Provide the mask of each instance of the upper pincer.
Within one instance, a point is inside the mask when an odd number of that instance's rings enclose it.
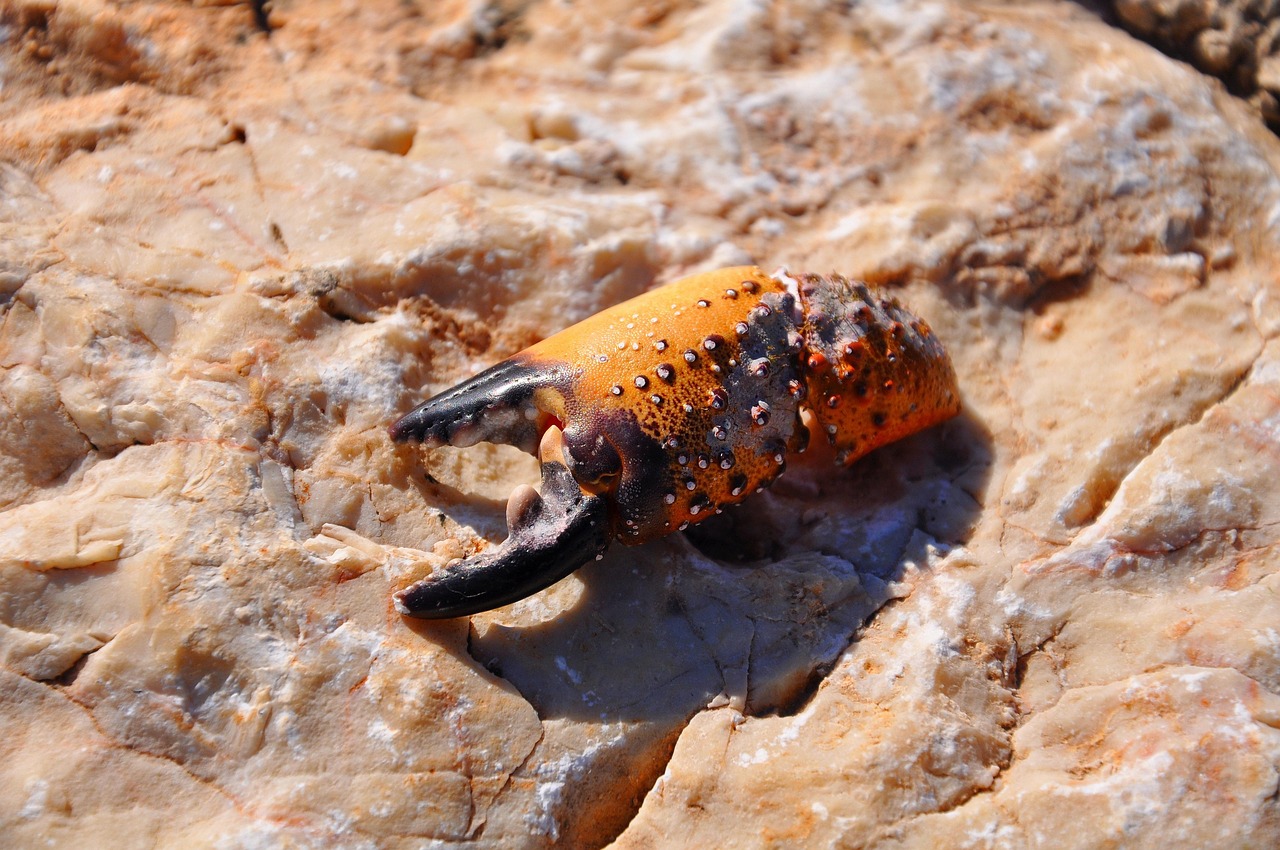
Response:
[[[420,404],[389,427],[390,436],[397,442],[416,440],[431,448],[447,445],[464,448],[483,441],[512,445],[531,453],[536,452],[542,429],[535,397],[539,390],[556,384],[561,377],[555,367],[528,363],[518,356],[501,362]]]

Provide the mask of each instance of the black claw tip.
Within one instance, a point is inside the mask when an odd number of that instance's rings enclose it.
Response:
[[[538,388],[555,384],[561,374],[553,367],[542,368],[523,363],[518,357],[503,361],[468,380],[425,401],[392,425],[389,430],[391,438],[398,442],[415,440],[432,447],[445,445],[468,446],[483,441],[513,445],[531,452],[536,448],[538,436],[537,418],[529,416],[534,410],[533,395]]]

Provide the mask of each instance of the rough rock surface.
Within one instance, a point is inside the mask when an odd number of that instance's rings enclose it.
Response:
[[[1260,112],[1273,129],[1280,130],[1280,3],[1275,0],[1112,0],[1111,6],[1119,23],[1130,31],[1173,55],[1190,62],[1198,68],[1223,80],[1230,90],[1248,99]]]
[[[594,2],[275,2],[263,21],[246,5],[7,0],[0,8],[0,818],[6,846],[581,847],[1277,847],[1280,830],[1280,143],[1223,87],[1071,3]],[[965,415],[838,472],[822,456],[796,464],[771,491],[689,534],[610,554],[544,594],[473,620],[419,624],[393,614],[391,591],[502,534],[505,494],[537,475],[531,458],[489,446],[424,453],[390,444],[386,424],[425,396],[591,312],[687,272],[745,261],[844,273],[897,289],[950,346],[965,396]]]

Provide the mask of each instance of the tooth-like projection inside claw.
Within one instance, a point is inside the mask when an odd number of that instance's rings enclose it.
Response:
[[[563,431],[558,427],[552,426],[546,430],[540,439],[538,453],[539,458],[543,463],[554,462],[565,464]]]
[[[508,529],[515,529],[530,523],[530,514],[542,506],[542,500],[539,494],[531,485],[521,484],[510,494],[506,509],[506,520]]]
[[[395,594],[396,609],[406,615],[423,618],[443,618],[465,616],[509,604],[550,586],[603,552],[614,535],[605,498],[582,491],[564,463],[563,436],[559,428],[552,427],[544,434],[538,450],[542,463],[542,494],[525,484],[513,491],[507,505],[508,538],[496,548],[450,564],[432,576]]]

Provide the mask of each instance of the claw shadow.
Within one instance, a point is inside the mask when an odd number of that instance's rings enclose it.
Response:
[[[876,611],[893,598],[892,584],[903,576],[909,561],[925,569],[928,544],[961,545],[969,539],[982,507],[977,500],[989,477],[993,446],[988,430],[967,411],[950,422],[881,449],[846,470],[831,467],[829,454],[818,450],[769,490],[682,535],[634,548],[615,545],[603,560],[589,565],[558,586],[525,602],[472,618],[467,649],[470,658],[517,689],[543,717],[595,722],[684,720],[713,701],[724,698],[749,714],[792,713],[804,705],[825,673]]]

